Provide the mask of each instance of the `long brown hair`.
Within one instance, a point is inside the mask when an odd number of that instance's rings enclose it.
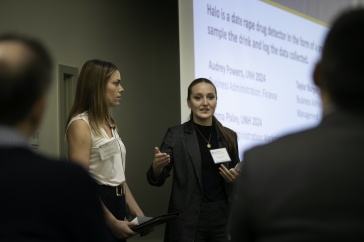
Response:
[[[237,146],[236,139],[233,132],[232,132],[228,129],[224,128],[222,124],[218,121],[214,114],[212,117],[212,121],[213,123],[218,129],[227,143],[227,148],[230,153],[233,154],[237,151]],[[203,82],[209,84],[213,86],[215,91],[216,97],[217,99],[217,91],[215,86],[209,79],[203,78],[198,78],[191,82],[188,88],[188,91],[187,100],[190,100],[190,96],[192,95],[192,89],[195,85]],[[190,118],[193,122],[193,114],[191,110]]]
[[[106,98],[106,85],[109,78],[117,69],[115,65],[109,62],[96,59],[90,60],[85,63],[82,68],[78,79],[74,103],[68,116],[67,125],[73,117],[83,112],[87,112],[89,121],[91,128],[97,135],[101,135],[100,127],[102,126],[105,119],[113,125],[116,125],[110,114],[110,108]]]

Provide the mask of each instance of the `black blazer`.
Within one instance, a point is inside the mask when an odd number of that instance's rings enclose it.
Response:
[[[244,163],[238,183],[239,187],[237,191],[239,198],[233,205],[230,227],[232,242],[243,241],[262,241],[266,242],[283,241],[364,241],[364,115],[347,114],[337,111],[324,117],[322,121],[317,127],[301,132],[283,137],[269,144],[254,148],[246,152],[244,156]]]
[[[197,226],[200,207],[202,199],[201,157],[195,129],[192,120],[185,123],[168,129],[160,148],[161,152],[172,154],[171,159],[171,163],[164,168],[160,176],[154,181],[152,173],[152,167],[149,168],[147,175],[148,182],[152,185],[157,186],[163,185],[166,179],[170,176],[170,172],[173,166],[173,183],[168,212],[180,212],[182,215],[177,219],[170,221],[166,226],[165,241],[194,241],[195,231]],[[236,146],[236,153],[230,155],[232,162],[223,163],[228,169],[234,167],[239,161],[238,150]],[[226,147],[226,142],[218,131],[219,148]],[[232,185],[225,182],[225,190],[229,199],[231,194]],[[237,145],[237,136],[235,132],[227,128],[224,129],[234,134]]]
[[[105,219],[98,196],[96,184],[84,169],[70,162],[54,160],[36,154],[26,148],[0,148],[0,190],[1,194],[0,205],[0,241],[91,241],[109,241],[109,236],[105,223]]]

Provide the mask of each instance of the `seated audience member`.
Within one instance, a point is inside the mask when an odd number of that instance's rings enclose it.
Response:
[[[364,241],[364,194],[364,160],[363,156],[364,130],[364,9],[351,9],[344,12],[335,20],[325,39],[321,60],[317,63],[313,75],[314,83],[320,88],[323,110],[323,118],[316,127],[282,137],[271,143],[252,148],[244,153],[244,164],[238,182],[237,198],[234,202],[228,229],[232,242],[241,241],[291,241]]]
[[[29,149],[28,140],[40,124],[47,102],[47,92],[52,80],[52,61],[48,52],[41,43],[34,39],[16,34],[0,35],[0,177],[0,190],[2,194],[0,201],[0,241],[109,241],[101,204],[98,198],[96,185],[86,171],[81,167],[69,162],[62,162],[37,154]],[[47,142],[45,139],[39,142]]]

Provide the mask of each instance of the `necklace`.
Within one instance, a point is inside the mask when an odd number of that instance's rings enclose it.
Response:
[[[210,136],[209,134],[209,139],[207,140],[203,135],[199,129],[198,129],[196,125],[195,126],[196,130],[199,132],[202,137],[207,143],[207,148],[211,148],[210,139],[211,139],[212,129],[212,125],[211,127]]]

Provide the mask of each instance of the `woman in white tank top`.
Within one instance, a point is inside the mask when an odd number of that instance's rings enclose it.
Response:
[[[109,62],[98,60],[89,60],[83,66],[78,79],[75,100],[67,121],[66,134],[66,145],[68,158],[87,169],[96,182],[99,184],[100,196],[104,209],[106,217],[106,221],[111,231],[115,241],[125,241],[125,238],[136,234],[128,227],[137,225],[127,221],[124,217],[128,217],[127,208],[131,216],[135,217],[144,215],[134,198],[125,180],[125,156],[126,152],[125,147],[118,134],[115,123],[110,113],[110,108],[119,106],[121,94],[124,90],[120,83],[120,73],[116,66]]]

